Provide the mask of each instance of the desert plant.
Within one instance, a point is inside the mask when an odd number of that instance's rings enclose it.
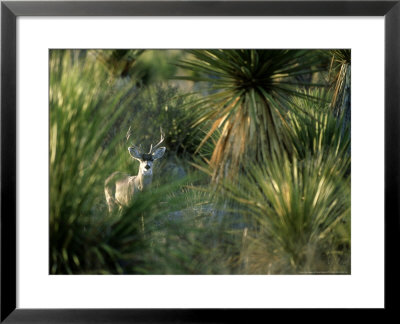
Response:
[[[78,61],[73,60],[74,51],[53,50],[50,56],[50,149],[49,161],[50,165],[50,273],[75,273],[90,269],[98,265],[104,266],[104,271],[108,270],[105,254],[107,250],[106,245],[93,244],[100,238],[94,239],[104,227],[106,216],[103,201],[104,180],[116,167],[112,158],[113,150],[111,150],[117,139],[112,142],[106,147],[102,146],[106,135],[117,119],[127,108],[126,104],[121,104],[121,99],[130,89],[125,89],[111,95],[106,81],[108,73],[92,60]]]
[[[350,191],[349,178],[344,175],[350,161],[348,157],[338,161],[337,157],[322,154],[313,154],[300,161],[295,158],[290,159],[279,157],[272,159],[267,163],[248,168],[245,175],[240,178],[241,186],[226,186],[230,193],[243,207],[243,212],[248,214],[255,222],[253,227],[249,228],[247,248],[243,252],[242,258],[246,261],[247,271],[251,273],[287,273],[346,272],[350,272],[350,264],[346,262],[343,266],[329,264],[328,258],[333,255],[343,254],[342,260],[349,261],[350,227]],[[341,243],[337,245],[329,244],[335,241]],[[345,245],[347,250],[342,252]]]
[[[351,112],[351,49],[338,49],[336,50],[331,50],[325,53],[331,56],[331,62],[332,86],[334,90],[331,103],[331,108],[336,116],[344,116],[344,121],[345,126],[350,126]]]
[[[349,125],[344,124],[345,114],[335,115],[330,108],[331,100],[331,92],[324,88],[317,88],[304,91],[309,97],[293,97],[290,104],[292,108],[288,114],[288,121],[285,125],[290,136],[298,159],[301,160],[308,154],[314,154],[326,152],[332,156],[341,157],[349,154],[350,144],[350,132]]]
[[[312,55],[313,51],[301,50],[191,50],[192,59],[183,60],[179,66],[188,70],[194,71],[195,75],[178,77],[178,79],[205,82],[211,85],[211,90],[205,98],[199,99],[197,103],[192,104],[192,108],[201,110],[193,125],[197,125],[206,121],[212,124],[203,142],[218,129],[222,130],[215,147],[210,163],[214,169],[214,178],[217,182],[225,176],[233,178],[240,169],[244,160],[260,161],[270,154],[284,151],[292,153],[292,144],[284,126],[286,122],[286,115],[289,108],[289,98],[293,96],[307,96],[297,88],[303,84],[294,77],[309,73],[312,66],[318,62],[320,56]]]

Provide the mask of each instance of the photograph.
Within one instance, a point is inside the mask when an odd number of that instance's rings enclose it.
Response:
[[[346,48],[318,49],[177,49],[69,48],[48,50],[49,72],[48,100],[49,104],[49,275],[351,275],[351,50]]]

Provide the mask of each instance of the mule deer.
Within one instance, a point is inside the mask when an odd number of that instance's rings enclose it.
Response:
[[[118,206],[119,210],[130,205],[134,196],[139,192],[144,190],[149,187],[152,182],[153,172],[153,162],[164,155],[166,148],[164,147],[158,147],[164,140],[162,129],[160,129],[161,135],[160,141],[154,146],[151,144],[150,149],[148,153],[143,153],[140,145],[139,147],[135,145],[128,147],[128,151],[132,157],[140,162],[138,175],[133,176],[119,172],[115,172],[105,180],[105,194],[110,214]],[[127,141],[131,134],[130,129],[129,128],[127,135]]]

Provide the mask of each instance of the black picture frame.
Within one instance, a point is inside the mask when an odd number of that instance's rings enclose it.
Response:
[[[395,310],[397,305],[395,295],[399,286],[397,268],[392,264],[398,255],[400,221],[399,220],[399,163],[400,147],[399,143],[400,66],[400,0],[390,1],[315,1],[125,1],[121,2],[117,1],[49,1],[2,1],[1,6],[1,243],[1,311],[0,323],[11,323],[150,323],[187,323],[210,322],[214,323],[227,322],[258,322],[257,316],[266,316],[265,312],[276,312],[280,310],[258,309],[200,309],[26,309],[16,309],[16,299],[16,156],[16,19],[20,16],[384,16],[385,24],[385,194],[385,310],[376,310],[381,321],[382,311]],[[300,317],[310,313],[297,310]],[[371,319],[369,311],[367,316]]]

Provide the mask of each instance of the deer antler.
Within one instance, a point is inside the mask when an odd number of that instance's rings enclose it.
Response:
[[[127,132],[126,136],[126,140],[127,142],[132,134],[131,127],[132,126],[130,126]]]
[[[139,146],[135,145],[132,141],[131,143],[131,147],[134,148],[138,149],[140,153],[141,151],[142,153],[142,148],[141,143]],[[126,141],[128,141],[132,134],[131,126],[130,126],[127,132],[126,137]]]
[[[161,138],[159,142],[154,146],[152,145],[154,144],[151,144],[149,153],[147,154],[150,154],[163,142],[165,138],[165,134],[163,132],[161,126],[160,128]]]

